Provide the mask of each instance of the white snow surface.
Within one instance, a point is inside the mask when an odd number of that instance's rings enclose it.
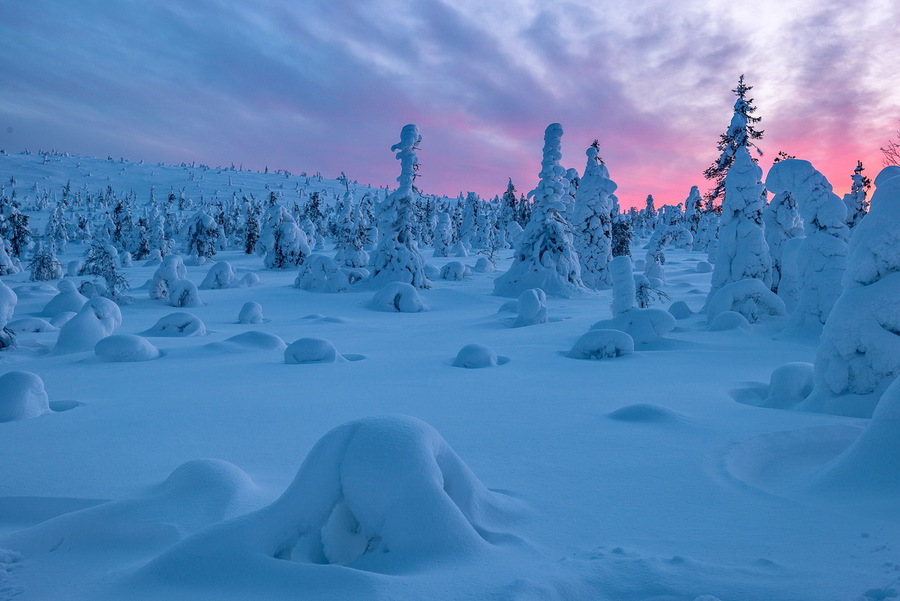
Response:
[[[610,318],[611,290],[545,300],[552,319],[538,327],[510,328],[496,315],[493,274],[474,273],[465,281],[435,280],[431,289],[417,291],[431,311],[407,313],[371,311],[372,290],[319,294],[291,287],[297,270],[264,270],[262,258],[235,250],[217,252],[240,277],[259,276],[259,285],[209,290],[193,314],[209,326],[208,336],[152,338],[164,355],[155,361],[108,363],[95,358],[94,344],[66,354],[50,353],[63,331],[21,332],[17,348],[0,351],[0,376],[22,370],[39,375],[52,410],[36,418],[0,422],[0,600],[272,601],[293,599],[484,600],[712,601],[830,601],[888,599],[896,587],[900,525],[896,471],[896,387],[885,393],[875,419],[759,407],[737,402],[728,393],[741,386],[759,386],[764,399],[774,370],[791,362],[812,363],[816,347],[773,337],[786,323],[779,315],[737,330],[708,331],[705,314],[688,315],[661,339],[622,358],[580,362],[564,356],[594,322]],[[70,178],[76,188],[106,189],[107,179],[145,199],[152,180],[158,193],[185,185],[194,197],[231,194],[228,179],[263,198],[265,183],[290,191],[303,178],[53,157],[46,166],[37,155],[0,155],[0,182],[16,174],[21,192],[36,183],[56,193]],[[666,303],[684,301],[695,313],[704,304],[711,277],[696,270],[701,254],[673,248],[666,253]],[[143,333],[174,309],[138,289],[157,269],[137,261],[122,270],[135,289],[133,304],[123,304],[117,334]],[[266,333],[286,341],[321,337],[342,350],[365,353],[366,361],[333,365],[285,365],[283,353]],[[510,356],[502,368],[468,370],[449,367],[455,352],[473,341]],[[37,316],[57,292],[36,288],[15,303],[12,319]],[[235,323],[240,308],[252,300],[266,309],[265,324]],[[210,266],[188,265],[180,278],[201,283]],[[208,344],[263,330],[242,340],[240,353]],[[61,259],[64,265],[82,255],[86,245],[71,241]],[[28,284],[27,272],[0,276],[9,289]],[[509,251],[498,254],[499,273],[511,266]],[[452,259],[434,258],[440,268]]]

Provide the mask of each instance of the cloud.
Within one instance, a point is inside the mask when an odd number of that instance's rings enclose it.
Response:
[[[857,157],[874,171],[881,161],[878,149],[894,132],[900,98],[894,72],[899,52],[893,38],[900,11],[891,0],[863,0],[852,8],[841,2],[760,0],[753,8],[713,1],[618,3],[580,0],[484,2],[480,0],[374,0],[366,3],[269,1],[251,4],[221,0],[126,2],[35,0],[8,5],[0,28],[0,71],[8,75],[0,92],[0,146],[9,150],[53,148],[79,153],[173,162],[188,161],[339,173],[376,185],[393,184],[398,167],[389,150],[404,123],[417,123],[423,135],[421,184],[426,191],[451,195],[470,189],[488,197],[503,192],[508,176],[525,192],[536,184],[544,126],[557,121],[564,125],[564,163],[582,169],[585,148],[597,137],[624,204],[639,204],[652,192],[659,204],[681,202],[692,185],[705,186],[701,172],[715,157],[716,141],[729,122],[736,76],[747,73],[767,135],[760,145],[770,159],[779,149],[807,158],[845,189]]]

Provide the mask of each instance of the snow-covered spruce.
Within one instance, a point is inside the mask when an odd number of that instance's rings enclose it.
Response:
[[[200,286],[201,289],[220,289],[229,288],[235,286],[237,279],[232,266],[228,261],[219,261],[211,266]]]
[[[297,340],[286,347],[284,351],[284,361],[288,364],[303,364],[344,362],[346,360],[336,349],[333,343],[324,339],[309,337],[305,337]]]
[[[801,405],[803,409],[866,417],[870,416],[883,392],[900,373],[900,277],[900,166],[886,167],[875,180],[876,190],[872,198],[870,211],[854,229],[849,246],[849,261],[844,277],[845,289],[834,305],[823,330],[815,362],[815,387],[809,398]]]
[[[796,198],[806,235],[800,246],[797,260],[800,271],[799,293],[798,302],[783,334],[793,337],[816,338],[821,334],[822,328],[842,290],[842,278],[847,265],[847,243],[849,231],[845,222],[846,207],[841,199],[832,191],[832,187],[825,177],[806,160],[789,159],[774,163],[766,179],[766,187],[775,193],[789,192]]]
[[[125,334],[114,334],[98,341],[94,347],[94,352],[100,359],[110,362],[136,362],[152,360],[160,357],[160,351],[147,340],[141,336]]]
[[[438,217],[437,224],[434,231],[433,254],[434,257],[446,257],[451,256],[451,251],[453,244],[453,231],[450,214],[446,212],[442,212]]]
[[[613,358],[631,354],[634,350],[634,340],[628,333],[615,329],[592,329],[580,337],[566,356],[577,359],[596,359]]]
[[[340,426],[323,436],[310,451],[293,482],[278,500],[258,511],[205,529],[172,547],[143,570],[155,579],[168,580],[184,573],[185,565],[192,566],[190,573],[203,580],[214,576],[221,582],[221,565],[253,565],[267,558],[289,559],[300,564],[341,564],[379,574],[444,565],[449,561],[480,557],[500,546],[522,544],[508,529],[522,514],[519,503],[485,487],[434,428],[415,418],[397,415],[360,419]]]
[[[664,251],[667,246],[671,245],[684,248],[689,248],[693,242],[693,238],[689,230],[678,224],[664,226],[660,224],[650,241],[645,259],[645,266],[644,273],[647,278],[655,278],[665,283],[664,265],[666,261]]]
[[[471,269],[467,266],[457,261],[453,261],[448,263],[441,269],[440,276],[441,279],[459,281],[467,279],[471,276]]]
[[[771,261],[764,235],[762,213],[764,205],[764,186],[759,182],[763,172],[752,160],[746,147],[739,147],[736,151],[735,158],[725,178],[725,196],[723,202],[716,257],[707,303],[720,288],[737,281],[754,278],[762,281],[767,287],[771,281]]]
[[[204,304],[200,298],[199,291],[196,285],[191,280],[185,279],[179,279],[171,283],[168,292],[168,299],[171,306],[180,308],[185,307],[198,307]]]
[[[609,269],[612,283],[612,293],[611,310],[614,317],[622,314],[630,310],[635,307],[636,286],[633,273],[631,257],[628,254],[614,257],[609,265]]]
[[[798,211],[796,199],[788,190],[775,194],[763,212],[763,219],[765,227],[765,236],[772,262],[772,278],[770,287],[772,291],[778,293],[782,275],[784,259],[784,248],[788,240],[798,237],[803,235],[803,224]]]
[[[306,235],[297,225],[295,219],[285,207],[277,202],[273,202],[266,212],[260,238],[257,244],[257,252],[264,256],[264,266],[268,269],[283,269],[297,266],[312,252]]]
[[[149,329],[143,332],[142,335],[153,337],[174,337],[203,336],[207,333],[205,325],[200,319],[191,313],[181,312],[175,312],[161,318]]]
[[[148,288],[149,298],[157,300],[168,300],[171,286],[178,280],[185,279],[187,275],[187,271],[182,258],[178,255],[170,255],[165,257],[153,275],[152,282]]]
[[[492,367],[505,364],[509,361],[506,357],[498,356],[491,348],[478,344],[469,344],[460,349],[451,365],[455,367],[474,369]]]
[[[581,278],[579,259],[572,241],[569,225],[563,216],[565,206],[563,199],[568,183],[565,179],[565,170],[559,163],[561,156],[560,148],[563,131],[561,124],[555,123],[548,126],[545,132],[542,165],[539,185],[528,195],[534,199],[533,214],[521,237],[513,258],[513,263],[508,271],[495,279],[494,294],[499,296],[516,297],[526,289],[540,288],[549,296],[568,297],[585,291]]]
[[[547,321],[546,295],[542,289],[538,288],[524,290],[515,302],[515,308],[517,315],[515,319],[512,323],[512,327],[520,327],[543,324]]]
[[[33,418],[50,412],[49,401],[43,382],[39,376],[33,373],[25,371],[11,371],[0,376],[0,423]],[[4,582],[0,580],[0,586]]]
[[[610,179],[608,169],[599,154],[599,141],[595,140],[587,150],[587,165],[576,192],[574,213],[571,220],[573,232],[573,242],[579,258],[582,283],[590,289],[608,288],[612,281],[607,267],[612,257],[612,218],[609,197],[617,188],[617,184]]]
[[[401,172],[397,180],[400,186],[385,201],[382,208],[381,237],[378,246],[371,257],[372,273],[371,280],[374,286],[382,286],[391,282],[400,282],[409,284],[417,288],[428,288],[430,285],[424,271],[424,260],[418,248],[414,233],[415,229],[414,196],[417,192],[413,182],[419,165],[416,151],[421,138],[415,124],[408,124],[401,129],[400,142],[391,147],[391,151],[397,151],[396,158],[401,161]]]
[[[64,354],[92,350],[97,342],[103,338],[112,334],[122,324],[122,317],[120,309],[116,303],[104,297],[97,297],[91,299],[84,304],[77,314],[61,327],[53,353],[58,354]]]
[[[104,295],[114,300],[122,300],[130,288],[127,278],[118,272],[116,265],[116,258],[118,254],[116,248],[99,240],[94,240],[85,255],[84,261],[77,275],[91,275],[98,276],[104,279],[105,287]]]
[[[847,208],[847,214],[846,221],[850,229],[854,228],[866,214],[870,203],[866,200],[867,190],[871,183],[868,177],[863,175],[864,168],[861,161],[857,161],[857,165],[851,178],[852,182],[851,191],[842,198]]]
[[[409,313],[420,312],[428,310],[423,301],[416,288],[410,284],[403,282],[394,282],[387,285],[376,293],[371,302],[371,308],[378,311],[393,312],[404,312]]]
[[[768,316],[776,317],[786,315],[785,303],[775,294],[759,279],[749,278],[728,284],[719,289],[707,303],[707,317],[711,324],[719,314],[726,311],[735,311],[743,315],[749,323],[756,323],[761,317]]]
[[[18,299],[16,293],[0,279],[0,350],[11,347],[15,345],[15,334],[6,327],[12,318]]]

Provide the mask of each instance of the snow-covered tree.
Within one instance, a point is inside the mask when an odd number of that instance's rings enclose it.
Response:
[[[525,290],[532,288],[541,288],[547,295],[567,297],[585,290],[581,280],[579,260],[572,241],[569,225],[561,214],[564,209],[563,196],[567,191],[568,182],[565,178],[565,169],[560,165],[562,126],[555,122],[545,129],[542,166],[538,187],[529,194],[535,201],[531,220],[523,232],[511,266],[508,271],[495,280],[494,295],[517,297]]]
[[[55,253],[52,244],[49,248],[45,248],[43,244],[39,243],[32,259],[28,266],[31,272],[30,277],[31,281],[45,281],[63,278],[63,273],[62,266]]]
[[[755,129],[754,124],[760,122],[761,118],[753,116],[756,107],[752,105],[753,99],[747,97],[747,93],[753,88],[744,84],[744,74],[739,77],[737,87],[731,91],[737,96],[734,106],[734,110],[731,122],[726,132],[721,135],[717,148],[721,154],[704,173],[704,176],[711,181],[713,188],[706,194],[710,209],[717,199],[721,199],[723,194],[727,194],[725,179],[741,148],[748,149],[755,146],[754,141],[762,138],[764,131]]]
[[[429,288],[429,283],[424,270],[424,260],[418,248],[414,235],[415,228],[414,215],[414,196],[417,192],[414,183],[418,168],[418,159],[416,154],[421,138],[416,125],[408,124],[401,129],[400,142],[391,147],[391,151],[396,151],[396,157],[401,163],[401,173],[397,179],[399,186],[384,202],[382,217],[381,238],[372,258],[372,283],[378,286],[383,286],[391,282],[405,282],[417,288]]]
[[[775,195],[766,207],[763,213],[763,218],[765,226],[765,238],[768,245],[772,264],[772,276],[770,289],[777,294],[782,276],[783,248],[787,240],[803,235],[803,225],[797,207],[796,200],[788,190]]]
[[[841,199],[833,193],[831,183],[806,160],[790,159],[775,163],[769,172],[766,181],[767,188],[775,193],[788,192],[796,198],[806,235],[799,249],[800,289],[797,306],[791,315],[785,334],[806,338],[817,338],[834,304],[842,290],[842,278],[847,265],[847,243],[849,232],[846,222],[846,207]]]
[[[725,188],[715,265],[712,276],[711,288],[707,301],[712,298],[717,290],[730,283],[749,278],[761,279],[768,287],[771,281],[771,261],[764,235],[762,214],[764,205],[763,186],[760,182],[762,171],[752,159],[746,146],[741,146],[736,149],[734,160],[725,178]]]
[[[853,174],[851,177],[852,181],[851,191],[844,196],[843,200],[847,208],[847,224],[851,229],[855,227],[867,212],[869,204],[866,199],[867,191],[871,184],[869,178],[863,175],[864,168],[862,162],[859,160]]]
[[[875,179],[876,190],[871,200],[871,209],[853,230],[849,245],[849,258],[843,278],[844,290],[833,306],[823,330],[815,362],[814,390],[802,404],[805,409],[857,416],[870,417],[882,393],[900,374],[900,296],[900,166],[888,166]]]
[[[49,242],[50,246],[59,252],[65,252],[69,240],[66,216],[65,215],[65,206],[62,202],[58,202],[51,211],[44,233]]]
[[[102,240],[95,240],[87,251],[82,265],[77,275],[95,275],[103,278],[106,285],[105,295],[114,300],[122,299],[125,293],[129,291],[130,286],[126,277],[118,272],[115,260],[119,252],[111,245]]]
[[[337,231],[337,252],[335,256],[335,261],[344,266],[356,268],[366,267],[369,259],[368,253],[364,250],[365,232],[358,207],[353,204],[351,195],[348,191],[345,195],[341,212],[338,216]]]
[[[588,288],[597,289],[608,287],[611,283],[608,265],[612,257],[612,234],[611,211],[609,197],[617,188],[617,184],[610,179],[608,169],[599,154],[599,141],[595,140],[587,150],[587,164],[576,193],[576,200],[572,218],[572,225],[574,232],[573,242],[579,257],[582,281]]]
[[[453,234],[450,214],[446,212],[439,213],[437,224],[434,233],[434,242],[433,244],[435,257],[448,257],[453,244]]]
[[[189,255],[201,260],[209,259],[215,255],[220,233],[219,225],[209,214],[203,211],[198,211],[184,226],[182,235],[184,240],[185,252]]]
[[[703,211],[703,198],[699,191],[698,186],[692,186],[688,196],[685,201],[684,218],[685,226],[690,232],[692,236],[696,236]]]
[[[257,245],[257,251],[264,255],[264,266],[268,269],[281,269],[298,266],[312,252],[306,236],[303,231],[299,228],[290,212],[282,205],[277,203],[268,209],[265,218],[265,222],[260,239]]]

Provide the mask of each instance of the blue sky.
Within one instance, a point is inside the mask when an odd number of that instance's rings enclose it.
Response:
[[[811,161],[843,192],[858,158],[874,177],[881,165],[880,147],[895,133],[900,115],[900,51],[895,39],[900,7],[894,0],[830,1],[678,2],[418,0],[320,1],[297,2],[34,0],[0,0],[0,147],[10,152],[39,149],[158,162],[188,162],[340,174],[375,185],[394,184],[399,168],[390,151],[404,123],[417,123],[422,134],[420,185],[425,191],[451,195],[470,189],[488,197],[503,192],[508,176],[526,193],[536,182],[544,127],[554,121],[564,125],[563,163],[582,170],[587,146],[597,137],[624,204],[640,203],[651,192],[659,204],[683,201],[692,185],[707,189],[701,172],[715,158],[717,137],[728,126],[737,76],[745,72],[762,119],[764,168],[780,149]]]

